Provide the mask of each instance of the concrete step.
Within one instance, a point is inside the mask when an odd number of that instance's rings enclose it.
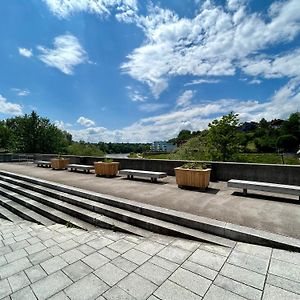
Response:
[[[95,201],[68,194],[32,184],[19,180],[8,178],[6,178],[6,185],[16,185],[12,188],[15,190],[18,189],[20,193],[29,197],[33,198],[38,201],[44,201],[46,200],[50,202],[55,203],[60,206],[67,206],[70,210],[70,205],[74,205],[93,212],[99,213],[115,220],[114,225],[117,220],[134,226],[145,229],[149,231],[165,234],[183,237],[200,241],[204,241],[230,247],[234,246],[234,242],[225,238],[220,237],[182,226],[161,220],[114,207]],[[62,201],[69,203],[69,206],[60,202],[56,198],[64,199]],[[51,194],[54,198],[47,196],[45,199],[44,192],[48,195]],[[4,180],[3,176],[0,176],[0,179]],[[133,233],[137,234],[136,228]],[[17,186],[21,186],[21,191]],[[54,204],[47,203],[47,205],[52,205]],[[91,213],[87,212],[85,213],[91,215]],[[30,192],[30,190],[34,190],[34,192]],[[82,213],[82,208],[79,212]]]
[[[11,197],[23,205],[29,207],[37,212],[46,216],[59,223],[66,224],[71,224],[74,226],[85,229],[92,230],[96,229],[95,225],[104,228],[111,229],[147,237],[153,234],[153,233],[120,221],[101,215],[97,213],[74,205],[30,190],[10,183],[0,181],[0,194],[3,193],[7,196]],[[13,194],[19,194],[16,196]]]
[[[27,197],[17,193],[13,190],[0,186],[0,194],[8,199],[5,202],[6,208],[15,212],[17,207],[19,215],[25,212],[27,216],[21,216],[25,219],[29,221],[35,222],[39,224],[48,226],[57,223],[63,224],[69,226],[75,227],[86,230],[93,230],[97,227],[73,217],[60,211],[47,206],[37,202]],[[48,220],[47,222],[44,220]]]
[[[38,224],[47,226],[53,224],[53,221],[49,220],[49,219],[42,216],[29,208],[25,207],[21,204],[12,200],[11,198],[6,195],[6,193],[2,193],[2,188],[0,188],[0,196],[1,194],[0,202],[1,206],[2,206],[11,212],[23,219],[23,221],[26,220],[32,222],[38,223]],[[12,195],[17,193],[11,192],[11,193]]]
[[[0,217],[1,217],[12,222],[21,222],[25,220],[19,216],[15,214],[9,210],[2,206],[0,206]],[[1,197],[0,196],[0,201],[1,201]],[[1,202],[0,203],[1,205]]]

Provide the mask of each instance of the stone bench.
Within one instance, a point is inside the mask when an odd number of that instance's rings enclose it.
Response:
[[[51,162],[49,161],[45,161],[42,160],[34,162],[37,164],[37,167],[43,167],[50,168],[51,166]]]
[[[227,185],[228,187],[239,188],[243,189],[243,194],[247,196],[247,190],[249,189],[269,192],[276,193],[286,194],[299,196],[299,201],[300,199],[300,186],[288,185],[279,184],[263,182],[249,181],[241,180],[237,180],[231,179],[233,180],[229,180]]]
[[[119,174],[127,176],[128,179],[133,179],[134,177],[135,176],[149,178],[151,179],[151,182],[157,182],[157,179],[167,177],[167,174],[163,172],[146,171],[140,170],[126,169],[124,169],[119,171]]]
[[[74,164],[70,164],[66,167],[71,171],[75,171],[80,170],[87,173],[89,173],[91,172],[89,171],[94,169],[94,166],[90,165],[86,165]]]

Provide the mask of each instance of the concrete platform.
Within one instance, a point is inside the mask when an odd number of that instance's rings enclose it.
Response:
[[[178,188],[175,182],[175,177],[168,177],[164,179],[160,183],[154,184],[146,180],[128,180],[121,177],[111,178],[101,178],[97,177],[93,174],[82,174],[38,168],[35,165],[14,163],[1,163],[0,168],[3,170],[40,178],[80,188],[124,198],[161,207],[172,209],[231,223],[267,231],[297,238],[300,238],[300,204],[296,196],[284,196],[277,194],[253,192],[246,197],[242,196],[237,190],[226,187],[226,182],[211,183],[208,192],[201,192],[189,190],[182,190]]]

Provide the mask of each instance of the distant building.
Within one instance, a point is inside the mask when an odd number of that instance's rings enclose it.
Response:
[[[252,131],[256,129],[258,125],[256,122],[250,121],[252,122],[244,122],[239,128],[240,131],[247,132]]]
[[[272,128],[277,129],[281,127],[281,126],[284,122],[284,120],[279,119],[275,119],[271,121],[270,120],[270,124]]]
[[[174,145],[165,141],[154,141],[150,147],[150,151],[153,152],[171,152],[175,150],[177,148],[176,145]]]

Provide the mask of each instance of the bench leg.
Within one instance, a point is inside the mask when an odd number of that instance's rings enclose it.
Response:
[[[246,196],[247,194],[247,189],[243,189],[243,195]]]

